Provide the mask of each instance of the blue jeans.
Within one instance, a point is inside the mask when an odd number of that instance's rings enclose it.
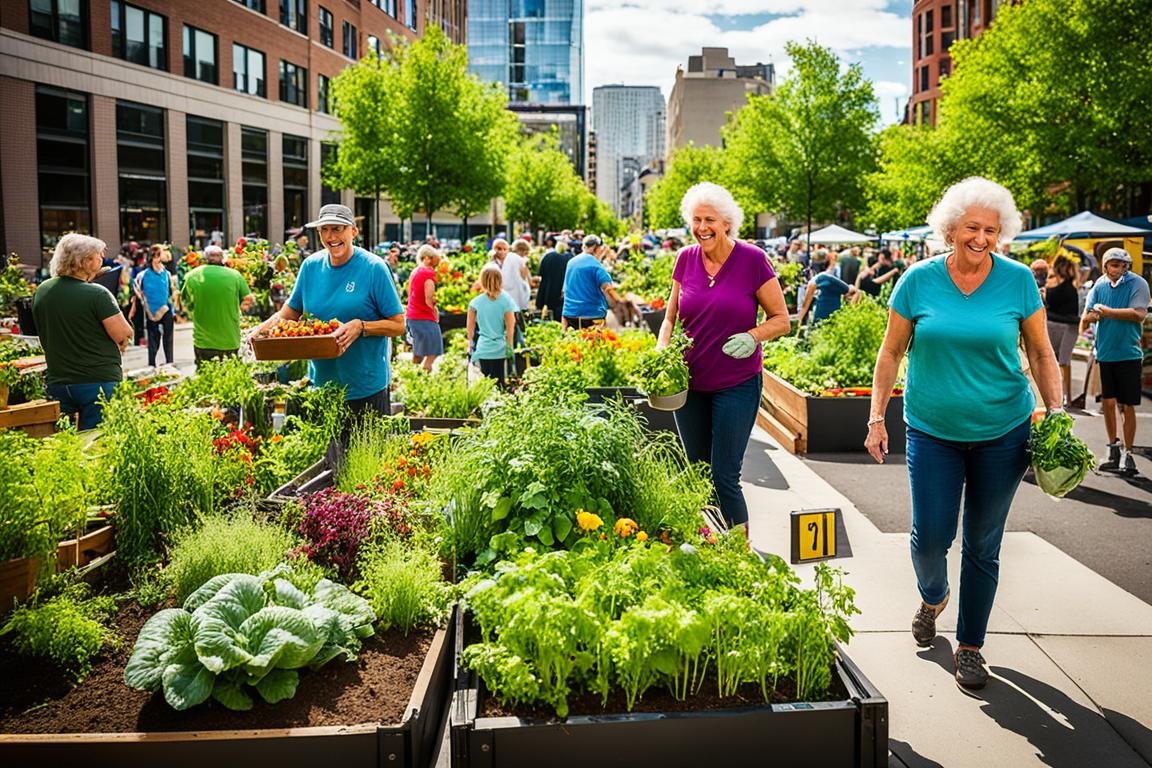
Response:
[[[169,365],[174,363],[173,345],[174,324],[173,311],[169,310],[159,321],[146,320],[146,325],[148,344],[148,366],[155,367],[158,352],[162,343],[166,361]]]
[[[87,430],[98,426],[102,419],[103,403],[101,396],[106,400],[111,398],[118,381],[77,384],[51,384],[46,386],[46,392],[49,397],[59,401],[62,414],[71,416],[75,413],[78,417],[78,430]]]
[[[740,485],[742,461],[758,411],[763,376],[758,374],[744,382],[725,389],[709,392],[689,390],[685,405],[674,414],[689,462],[705,461],[710,465],[715,488],[717,505],[730,527],[748,522],[747,506]]]
[[[907,432],[906,456],[912,499],[911,555],[922,600],[932,606],[941,603],[949,591],[946,557],[957,531],[962,494],[964,505],[958,620],[956,638],[960,644],[982,647],[998,582],[1000,548],[1011,503],[1029,462],[1027,451],[1030,423],[1026,421],[999,438],[972,444],[939,439],[909,426]]]

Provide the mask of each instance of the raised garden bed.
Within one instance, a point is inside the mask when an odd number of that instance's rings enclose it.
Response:
[[[622,399],[632,407],[644,420],[651,431],[669,431],[680,439],[673,412],[655,409],[650,406],[646,396],[633,387],[597,387],[586,389],[589,403],[595,404],[618,399]]]
[[[528,768],[545,764],[550,768],[586,768],[590,765],[721,765],[729,768],[770,764],[801,768],[870,767],[887,765],[888,745],[887,702],[841,649],[835,666],[833,684],[834,700],[809,702],[764,704],[755,685],[746,701],[719,700],[707,696],[683,701],[646,696],[635,712],[623,713],[623,707],[601,709],[597,697],[572,702],[572,714],[563,720],[544,712],[506,711],[488,700],[482,681],[467,670],[459,670],[451,713],[452,765],[458,768]],[[458,616],[457,657],[462,653],[467,630],[464,619]]]
[[[135,607],[123,611],[119,628],[124,647],[100,661],[86,682],[70,690],[66,682],[18,658],[0,652],[0,675],[6,681],[0,701],[0,765],[23,766],[79,764],[130,766],[276,765],[308,767],[327,764],[346,766],[428,766],[434,758],[452,685],[452,629],[418,632],[407,637],[395,631],[367,640],[356,663],[335,663],[303,676],[295,698],[275,705],[259,703],[249,712],[234,712],[209,703],[181,713],[168,707],[162,696],[128,688],[123,681],[124,666],[138,630],[152,612]]]
[[[817,397],[806,394],[771,372],[765,370],[758,424],[780,442],[786,450],[795,454],[863,451],[868,430],[867,425],[870,407],[870,397]],[[886,422],[889,438],[889,452],[894,453],[905,453],[905,426],[903,418],[903,397],[894,394],[889,400],[886,411]]]

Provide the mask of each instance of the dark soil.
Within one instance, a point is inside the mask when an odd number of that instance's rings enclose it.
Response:
[[[734,696],[720,697],[715,678],[707,678],[697,695],[678,700],[663,688],[651,688],[635,704],[631,712],[642,713],[712,711],[766,706],[772,704],[796,702],[794,679],[784,678],[778,680],[775,690],[770,690],[770,701],[766,702],[760,687],[754,684],[746,684],[740,687]],[[569,697],[570,716],[598,716],[628,713],[626,696],[621,690],[613,690],[603,705],[599,695],[587,693]],[[505,707],[487,694],[480,710],[481,717],[500,717],[509,716],[535,720],[556,720],[555,711],[550,707]],[[849,695],[839,676],[833,673],[831,690],[820,701],[842,701],[848,699]]]
[[[434,633],[420,630],[407,637],[395,631],[367,639],[356,662],[333,661],[317,671],[301,670],[299,687],[294,698],[270,706],[255,696],[256,704],[249,712],[230,711],[212,700],[182,713],[167,705],[161,691],[154,694],[129,688],[123,681],[123,671],[141,626],[156,611],[131,604],[121,607],[117,620],[118,648],[104,651],[87,680],[73,688],[67,676],[48,664],[16,655],[8,642],[0,646],[0,733],[111,733],[165,731],[242,730],[373,723],[398,724],[402,719]]]

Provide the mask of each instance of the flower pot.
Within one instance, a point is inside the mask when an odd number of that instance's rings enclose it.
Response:
[[[25,600],[34,591],[40,569],[40,560],[36,558],[18,558],[11,560],[0,562],[0,617],[6,614],[13,609],[14,602]]]
[[[653,409],[665,411],[675,411],[681,409],[686,402],[688,392],[685,390],[668,396],[648,395],[648,400],[649,404]]]

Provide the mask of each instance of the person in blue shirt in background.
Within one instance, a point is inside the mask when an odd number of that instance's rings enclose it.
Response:
[[[332,382],[345,388],[346,404],[355,415],[371,410],[386,415],[390,413],[388,339],[405,333],[404,313],[392,274],[386,262],[352,243],[358,232],[351,209],[343,205],[329,204],[322,207],[317,218],[305,226],[318,229],[320,242],[324,248],[305,259],[300,268],[292,294],[282,308],[257,327],[253,335],[264,335],[280,320],[295,320],[307,313],[322,320],[338,319],[341,324],[333,333],[342,353],[336,358],[310,361],[309,376],[317,386]]]
[[[506,384],[508,359],[512,356],[515,333],[517,309],[515,303],[503,289],[503,276],[500,267],[494,262],[489,262],[481,271],[479,281],[483,292],[470,301],[466,323],[466,333],[469,353],[485,376],[495,379],[502,389]]]
[[[950,600],[947,553],[958,530],[962,498],[963,522],[954,680],[962,689],[980,689],[990,674],[981,652],[999,579],[1000,548],[1011,503],[1029,463],[1027,448],[1035,399],[1017,349],[1022,336],[1035,385],[1050,413],[1062,410],[1062,388],[1039,291],[1029,267],[996,253],[997,243],[1011,242],[1021,229],[1022,218],[1008,189],[985,178],[973,177],[949,186],[927,220],[952,251],[915,263],[897,283],[890,299],[886,332],[875,366],[865,448],[881,464],[888,449],[885,413],[902,359],[908,357],[903,414],[907,425],[906,463],[911,493],[912,521],[910,547],[921,602],[911,624],[913,639],[922,648],[934,644],[937,618]]]
[[[816,324],[827,318],[841,307],[844,296],[851,302],[860,293],[858,289],[842,280],[832,272],[836,262],[830,259],[827,251],[821,249],[814,252],[811,262],[815,275],[809,282],[806,290],[802,307],[797,317],[797,331],[802,327],[804,318],[809,309],[815,304],[812,317],[812,325]]]
[[[590,234],[585,237],[582,244],[583,252],[568,261],[563,284],[563,298],[562,327],[578,329],[604,323],[610,301],[618,303],[623,300],[613,287],[611,277],[601,262],[608,249],[597,235]]]
[[[173,300],[176,289],[175,276],[165,267],[171,260],[171,253],[158,244],[153,244],[151,248],[149,266],[138,273],[134,280],[134,290],[144,314],[148,348],[148,365],[155,368],[158,352],[162,343],[167,364],[174,364],[174,325]]]
[[[1081,333],[1093,323],[1097,324],[1095,342],[1101,382],[1101,409],[1109,442],[1107,459],[1098,467],[1104,471],[1116,471],[1131,476],[1137,472],[1132,452],[1136,426],[1136,406],[1140,404],[1143,351],[1141,346],[1142,324],[1147,314],[1150,301],[1149,285],[1144,278],[1131,272],[1132,258],[1124,248],[1112,247],[1102,254],[1103,275],[1093,286],[1086,299],[1085,310],[1080,323]],[[1123,445],[1118,435],[1116,415],[1117,405],[1123,422]]]

